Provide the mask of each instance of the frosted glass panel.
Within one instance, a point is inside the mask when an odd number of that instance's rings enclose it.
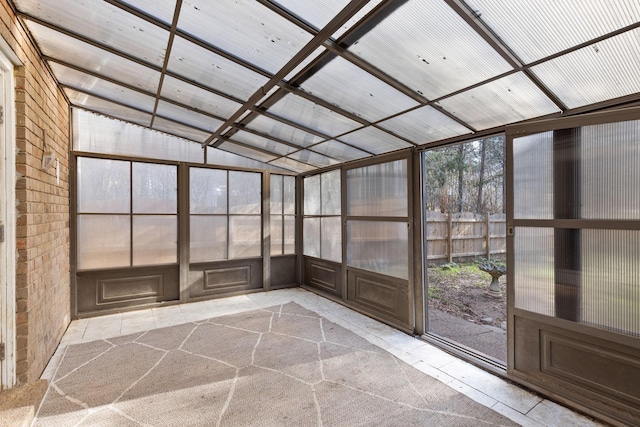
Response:
[[[321,211],[321,203],[320,180],[320,175],[316,175],[304,178],[304,215],[320,215]]]
[[[553,219],[553,132],[542,133],[514,139],[513,146],[514,219]]]
[[[230,137],[232,141],[241,143],[273,153],[280,155],[286,155],[297,150],[296,146],[290,146],[256,134],[244,131],[238,131]],[[271,157],[275,159],[275,156]]]
[[[406,222],[358,221],[349,221],[347,225],[347,265],[354,267],[408,280],[408,227]]]
[[[640,315],[638,311],[640,304],[640,249],[640,231],[596,230],[583,230],[581,236],[582,266],[582,291],[581,295],[582,307],[582,322],[596,327],[634,336],[640,336]]]
[[[130,217],[126,215],[77,215],[77,270],[105,268],[125,267],[130,265]]]
[[[196,216],[192,215],[190,218],[190,263],[201,262],[214,261],[227,259],[227,216]]]
[[[63,89],[69,100],[72,105],[81,107],[97,113],[144,126],[149,126],[152,117],[150,113],[132,108],[83,92],[66,87]]]
[[[270,210],[272,215],[279,214],[283,213],[283,175],[270,175]]]
[[[296,178],[292,176],[284,176],[283,182],[284,188],[283,198],[284,204],[284,214],[290,214],[292,215],[296,213],[296,208],[295,204],[296,198]]]
[[[303,254],[307,256],[320,257],[320,218],[304,218],[303,223]]]
[[[246,126],[249,128],[258,131],[284,141],[289,141],[294,144],[304,147],[323,141],[325,138],[302,130],[284,123],[267,117],[262,115],[259,115]]]
[[[414,146],[410,143],[382,130],[370,126],[339,137],[339,140],[347,143],[373,154],[380,154]]]
[[[321,174],[321,209],[322,215],[341,215],[341,172],[339,169]]]
[[[337,262],[341,262],[342,258],[341,217],[323,217],[321,220],[320,234],[321,240],[321,258],[327,260]]]
[[[204,142],[210,135],[209,133],[175,121],[156,116],[153,123],[153,129],[173,135],[200,143]]]
[[[268,162],[276,159],[276,155],[267,153],[251,148],[242,145],[229,142],[223,142],[219,147],[218,151],[223,150],[236,155],[241,156],[247,157],[248,159],[252,159],[258,162]],[[212,163],[217,164],[217,163],[214,159]]]
[[[260,216],[229,216],[229,259],[252,257],[257,257],[261,255],[262,235],[262,220]]]
[[[79,157],[78,162],[77,180],[78,196],[78,203],[77,208],[79,213],[129,213],[130,209],[130,163],[125,161]]]
[[[515,280],[515,307],[549,316],[555,316],[554,254],[554,228],[530,228],[516,227],[514,240]]]
[[[190,168],[190,213],[195,214],[227,214],[227,172],[223,170],[198,168]]]
[[[177,166],[156,164],[132,162],[133,192],[133,213],[177,213]]]
[[[403,217],[408,215],[408,193],[407,170],[407,162],[405,159],[361,168],[347,170],[347,192],[348,216],[392,216]]]
[[[408,139],[417,144],[422,144],[459,135],[468,134],[470,130],[433,107],[429,106],[425,106],[387,120],[380,122],[378,125],[383,128],[393,132],[398,135]]]
[[[289,158],[308,164],[318,167],[324,167],[338,164],[339,161],[323,155],[317,153],[313,151],[307,150],[300,150],[288,156]]]
[[[583,218],[596,219],[613,219],[640,220],[640,120],[582,127],[580,144],[582,156],[581,174],[582,181],[581,210]]]
[[[145,265],[177,263],[177,216],[157,216],[133,216],[133,265]]]
[[[283,217],[280,215],[272,215],[270,222],[270,230],[271,234],[270,238],[271,246],[271,255],[281,255],[283,252]]]
[[[232,100],[221,96],[197,86],[185,82],[171,76],[165,75],[162,88],[161,95],[164,97],[215,115],[225,118],[229,117],[242,105]]]
[[[346,144],[334,140],[330,140],[316,145],[310,148],[313,151],[323,154],[342,161],[349,161],[363,158],[371,156],[371,154]]]
[[[261,205],[262,199],[261,174],[250,172],[243,172],[229,171],[229,214],[260,214],[262,210]]]
[[[296,254],[295,241],[295,228],[296,222],[294,216],[288,216],[284,216],[284,254]]]
[[[159,116],[167,118],[193,127],[203,131],[215,132],[223,123],[223,121],[181,106],[165,101],[159,101],[156,113]]]

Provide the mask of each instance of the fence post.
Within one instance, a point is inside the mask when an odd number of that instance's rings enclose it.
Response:
[[[447,252],[448,263],[452,263],[453,254],[453,250],[452,243],[453,245],[452,228],[452,213],[448,211],[447,224],[447,235],[448,239]]]
[[[485,212],[485,217],[486,243],[486,257],[488,261],[490,259],[491,251],[491,243],[490,222],[490,216],[489,212]]]

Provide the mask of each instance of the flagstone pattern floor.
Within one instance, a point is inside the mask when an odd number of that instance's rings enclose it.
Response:
[[[366,376],[367,359],[376,360],[388,353],[448,386],[434,391],[433,396],[450,397],[455,390],[515,422],[525,426],[596,426],[600,424],[570,410],[522,389],[419,340],[317,295],[298,288],[165,307],[73,321],[43,375],[43,379],[57,378],[48,392],[64,396],[64,389],[72,389],[76,369],[92,369],[92,383],[81,396],[70,396],[48,407],[45,400],[35,425],[46,425],[46,414],[69,415],[63,423],[72,425],[80,421],[88,425],[105,423],[127,425],[138,419],[150,424],[171,422],[172,413],[186,413],[172,410],[162,401],[170,394],[173,402],[189,402],[180,398],[185,384],[201,388],[202,395],[219,407],[210,414],[225,414],[224,424],[249,425],[259,419],[261,411],[274,410],[274,402],[281,402],[283,409],[296,397],[300,419],[291,419],[291,425],[317,423],[317,408],[329,409],[322,402],[341,402],[339,384],[366,388],[376,376]],[[253,369],[270,370],[282,385],[277,390],[269,389],[267,398],[248,401],[229,399],[229,390],[215,387],[258,388],[267,385],[248,381]],[[355,346],[365,357],[349,372],[332,366],[330,358],[318,365],[319,348],[326,353],[344,356],[344,345]],[[193,357],[179,361],[181,367],[190,364],[193,377],[176,379],[181,386],[180,390],[155,390],[154,385],[176,372],[173,348]],[[352,401],[349,406],[325,412],[327,425],[354,423],[355,419],[345,419],[346,414],[354,413]],[[113,355],[134,345],[137,356],[116,367],[106,357],[104,366],[98,356],[108,351]],[[267,308],[282,304],[297,317],[294,330]],[[211,334],[224,334],[232,346],[212,346],[207,337]],[[331,343],[342,335],[337,332],[342,327],[358,335],[348,343]],[[295,354],[309,363],[287,365],[288,354]],[[255,351],[239,354],[233,353],[244,340]],[[378,404],[380,420],[397,409]],[[331,326],[327,328],[306,310],[321,314]],[[299,386],[304,383],[319,384],[314,393]],[[232,328],[237,319],[245,319],[244,330]],[[178,325],[176,334],[165,334],[162,328]],[[140,402],[152,403],[153,411],[145,411]],[[69,344],[85,344],[70,347],[62,365],[60,361]],[[140,371],[148,373],[131,382],[132,375]],[[77,411],[79,404],[93,409],[87,412]],[[374,384],[380,396],[384,397],[385,390]],[[212,425],[224,421],[219,418],[210,420]],[[189,419],[179,419],[179,424],[189,424]],[[238,393],[237,396],[256,396],[250,393]],[[205,321],[214,316],[219,320]],[[325,383],[320,382],[323,378],[331,380]],[[208,357],[211,363],[202,363]],[[387,363],[396,359],[387,357]],[[229,316],[240,313],[244,316]]]

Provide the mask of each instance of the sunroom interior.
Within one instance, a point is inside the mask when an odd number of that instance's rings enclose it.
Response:
[[[71,319],[292,287],[302,287],[446,349],[485,368],[603,420],[622,424],[640,421],[640,374],[640,3],[636,0],[614,2],[457,0],[324,0],[315,2],[263,0],[218,1],[184,0],[11,0],[8,4],[69,104],[69,151],[45,165],[59,185],[61,172],[69,177],[69,311]],[[499,139],[502,173],[495,190],[504,219],[502,259],[506,268],[505,359],[495,358],[444,337],[430,328],[428,223],[430,182],[425,171],[436,163],[428,154],[443,148],[477,144],[489,138]]]

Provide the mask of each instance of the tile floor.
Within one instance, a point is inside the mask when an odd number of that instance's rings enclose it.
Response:
[[[303,289],[295,288],[171,306],[77,320],[71,323],[58,349],[42,375],[43,380],[52,378],[67,345],[90,341],[205,319],[217,316],[236,313],[293,301],[356,333],[425,373],[430,375],[478,402],[493,409],[523,426],[599,426],[599,424],[562,406],[541,398],[455,357],[421,340],[414,338],[381,323]]]

